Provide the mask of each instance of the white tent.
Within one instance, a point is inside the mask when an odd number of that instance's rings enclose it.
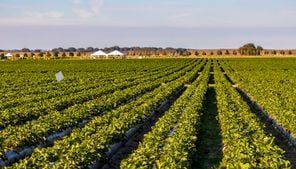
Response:
[[[9,58],[13,56],[11,53],[8,53],[4,56],[8,58]]]
[[[109,53],[108,52],[108,56],[123,56],[125,55],[121,52],[117,50],[114,51]]]
[[[107,56],[107,54],[101,50],[100,50],[92,54],[91,55],[91,56],[96,57]]]

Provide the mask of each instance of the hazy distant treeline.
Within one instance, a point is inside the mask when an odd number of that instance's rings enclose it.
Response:
[[[61,47],[50,50],[34,49],[25,48],[17,50],[10,50],[6,51],[4,50],[0,50],[0,56],[2,60],[7,52],[12,53],[15,58],[49,58],[47,59],[56,58],[79,57],[89,57],[94,51],[102,50],[107,53],[116,50],[118,50],[126,54],[126,56],[133,57],[184,57],[195,56],[226,55],[296,55],[296,50],[281,50],[265,49],[260,46],[256,46],[252,43],[248,43],[237,49],[196,49],[174,48],[169,48],[171,47],[166,48],[148,47],[121,47],[117,46],[104,48],[93,48],[95,47],[79,48],[72,47],[66,48]]]

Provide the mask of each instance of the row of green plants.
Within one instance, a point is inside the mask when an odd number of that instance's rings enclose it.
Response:
[[[135,101],[120,107],[101,116],[93,119],[82,128],[74,129],[70,136],[60,140],[56,141],[53,147],[37,149],[34,152],[30,157],[20,161],[21,162],[15,164],[12,168],[21,168],[25,167],[34,168],[44,168],[48,167],[55,168],[85,168],[92,164],[97,160],[105,157],[108,150],[115,143],[121,141],[129,130],[149,119],[157,108],[166,101],[173,96],[184,87],[184,85],[192,81],[198,74],[200,67],[195,67],[193,70],[182,75],[176,80],[163,84],[154,90],[136,99]]]
[[[59,98],[54,98],[38,102],[32,102],[31,104],[17,107],[12,109],[6,109],[0,112],[1,116],[0,117],[0,126],[3,128],[8,126],[12,126],[22,124],[33,119],[43,116],[47,114],[51,114],[51,112],[63,110],[74,105],[82,104],[88,101],[95,99],[99,99],[103,95],[111,95],[116,91],[122,90],[128,88],[153,80],[161,79],[163,77],[169,76],[170,74],[175,73],[179,71],[179,73],[183,73],[191,69],[196,65],[194,64],[181,69],[177,67],[171,70],[157,73],[151,76],[151,74],[147,73],[147,77],[139,78],[132,81],[125,81],[124,79],[119,83],[112,83],[101,86],[91,90],[84,90],[80,92],[76,93],[71,93],[73,94],[63,96]]]
[[[76,105],[60,113],[56,111],[49,114],[41,117],[37,120],[30,121],[30,122],[23,125],[18,126],[14,126],[8,127],[1,131],[0,132],[1,141],[0,143],[1,155],[5,152],[18,149],[27,146],[35,145],[41,142],[45,142],[47,137],[51,135],[50,134],[61,131],[70,127],[77,126],[79,122],[90,118],[94,116],[98,116],[119,106],[128,102],[132,99],[134,99],[144,93],[152,90],[161,84],[158,82],[153,82],[145,85],[141,85],[121,91],[116,92],[110,96],[104,97],[98,100],[93,100],[87,103],[80,105]]]
[[[118,71],[113,69],[114,63],[116,66],[116,61],[112,64],[108,62],[107,63],[103,62],[84,63],[82,60],[81,63],[76,62],[72,63],[69,61],[65,63],[64,62],[52,63],[51,67],[47,67],[47,62],[44,63],[34,62],[27,64],[31,67],[27,67],[25,62],[16,63],[16,65],[12,65],[8,64],[1,65],[0,78],[1,76],[0,87],[1,85],[0,91],[1,95],[0,96],[1,103],[6,103],[13,98],[17,98],[26,97],[30,95],[34,95],[42,93],[46,93],[43,91],[59,90],[63,91],[71,86],[74,86],[85,83],[97,82],[101,79],[105,81],[108,79],[116,79],[116,77],[120,77],[120,75],[128,77],[138,76],[140,74],[144,75],[150,71],[153,72],[162,70],[167,67],[170,67],[171,65],[176,66],[186,65],[195,60],[183,60],[179,62],[176,61],[170,64],[163,62],[156,62],[155,65],[148,65],[151,67],[148,67],[138,63],[134,65],[122,64]],[[58,83],[55,81],[54,74],[57,72],[52,72],[50,69],[56,65],[58,71],[62,70],[66,77],[63,81],[63,83]],[[137,65],[143,66],[139,70]],[[24,68],[16,72],[19,67]],[[101,70],[101,67],[106,68],[106,70]],[[88,67],[92,68],[94,69],[90,71]],[[138,69],[130,69],[134,67]],[[103,66],[106,64],[108,66]],[[87,72],[84,70],[89,70]]]
[[[189,102],[191,103],[182,114],[178,122],[175,127],[173,135],[169,137],[163,150],[163,154],[157,162],[158,168],[170,168],[179,169],[190,168],[191,166],[193,154],[195,153],[198,148],[195,144],[197,140],[197,133],[199,132],[200,120],[202,113],[201,114],[202,104],[208,87],[209,75],[209,68],[201,78],[200,84],[197,86],[193,92],[194,94],[192,98]]]
[[[215,63],[215,72],[214,76],[215,80],[215,87],[217,94],[217,102],[219,121],[221,126],[223,147],[223,158],[220,164],[220,168],[290,168],[290,162],[284,159],[283,154],[285,152],[275,145],[273,137],[265,133],[264,128],[265,126],[260,122],[258,118],[250,109],[246,102],[244,102],[242,98],[236,90],[225,77],[221,71],[219,66]]]
[[[173,81],[181,77],[187,73],[186,71],[182,71],[169,75],[169,76],[158,79],[126,89],[122,91],[117,91],[110,95],[103,96],[99,99],[92,100],[81,105],[75,105],[61,112],[54,111],[47,115],[43,116],[38,119],[19,126],[10,126],[1,131],[0,132],[0,136],[1,154],[7,151],[14,150],[26,146],[34,145],[38,143],[38,142],[47,141],[43,139],[51,134],[74,126],[85,119],[91,118],[92,116],[96,116],[120,106],[131,101],[136,98],[143,94],[152,90],[160,85]],[[188,71],[202,67],[202,64],[196,63],[200,66],[195,67],[191,67]]]
[[[95,88],[99,85],[103,86],[107,84],[119,84],[124,80],[128,81],[132,81],[138,78],[142,78],[161,72],[171,69],[174,67],[187,66],[191,62],[181,65],[178,63],[169,66],[165,65],[166,67],[162,66],[144,71],[139,70],[138,72],[131,71],[129,72],[108,72],[104,73],[98,72],[85,73],[75,72],[67,72],[65,80],[61,83],[55,82],[53,78],[51,82],[47,83],[44,85],[31,85],[26,82],[22,81],[21,82],[15,81],[13,82],[16,84],[22,84],[19,90],[15,86],[10,86],[6,89],[5,87],[1,88],[5,94],[1,95],[0,102],[1,100],[0,107],[2,109],[9,108],[28,103],[34,102],[39,100],[43,100],[66,95],[74,92],[78,92],[89,87],[89,89]],[[27,74],[21,74],[21,76],[31,80],[32,81],[36,80],[37,82],[39,77],[33,76],[31,72]],[[7,78],[2,77],[2,82],[13,81],[10,79],[11,75],[10,74]],[[41,78],[43,78],[43,74],[41,74]],[[25,86],[30,86],[26,89]],[[46,75],[50,73],[45,73]],[[53,76],[53,74],[50,75]]]
[[[107,78],[112,74],[99,75],[95,73],[91,73],[92,77],[80,74],[81,75],[71,75],[70,78],[67,74],[67,79],[61,83],[57,83],[55,82],[49,83],[45,86],[39,86],[32,87],[28,90],[23,90],[19,91],[17,90],[13,92],[6,91],[7,95],[1,98],[2,103],[0,105],[0,109],[3,110],[7,108],[12,108],[20,105],[29,104],[32,102],[40,101],[63,96],[79,92],[83,90],[89,90],[94,89],[100,86],[103,86],[114,83],[119,83],[124,80],[134,80],[134,78],[130,79],[134,73],[130,72],[129,74],[114,73],[111,78]],[[72,77],[74,76],[79,76],[79,80]],[[143,76],[135,76],[140,78]],[[17,95],[17,98],[14,97]]]
[[[121,162],[121,168],[136,168],[134,169],[143,168],[187,168],[190,164],[190,156],[195,148],[196,136],[201,114],[199,110],[201,110],[203,98],[207,89],[207,84],[209,76],[210,64],[208,63],[201,75],[186,90],[170,108],[156,123],[152,128],[150,132],[145,135],[143,140],[134,152]]]
[[[260,60],[252,61],[247,61],[240,63],[233,61],[226,61],[224,64],[231,78],[239,79],[239,86],[252,97],[252,99],[258,103],[268,114],[269,117],[273,119],[287,131],[296,139],[296,123],[292,122],[296,120],[296,113],[295,115],[296,105],[296,94],[293,89],[296,83],[295,72],[296,74],[295,65],[295,60],[291,59],[284,59],[282,60],[268,60],[264,61]]]

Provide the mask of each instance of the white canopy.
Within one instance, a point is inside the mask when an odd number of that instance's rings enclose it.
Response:
[[[9,57],[11,57],[14,56],[10,53],[8,53],[4,56]]]
[[[124,56],[124,54],[117,50],[114,51],[108,54],[108,56]]]
[[[92,56],[107,56],[107,54],[101,50],[100,50],[96,52],[92,54],[90,55]]]

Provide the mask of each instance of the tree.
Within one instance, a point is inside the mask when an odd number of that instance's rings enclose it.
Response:
[[[70,52],[69,55],[70,57],[74,57],[74,53],[72,52]]]
[[[109,48],[111,49],[109,50],[120,50],[122,49],[118,46],[114,46]]]
[[[292,55],[292,51],[288,51],[288,55]]]
[[[264,49],[260,46],[256,47],[253,43],[248,43],[239,48],[239,51],[241,55],[260,55],[260,52]]]
[[[206,55],[208,54],[204,51],[203,50],[202,55],[206,56],[204,55]]]
[[[30,49],[26,48],[24,48],[20,50],[23,52],[31,52]]]
[[[59,52],[64,52],[64,49],[61,47],[60,47],[56,50]]]
[[[40,58],[43,58],[44,54],[45,53],[40,52],[40,54],[39,52],[37,56]]]
[[[78,57],[82,56],[81,55],[81,53],[79,52],[75,55]]]
[[[225,55],[230,55],[230,53],[227,49],[225,52]]]
[[[211,50],[210,55],[214,55],[214,52],[212,51]]]
[[[195,56],[199,56],[199,52],[197,51],[195,51]]]
[[[222,55],[223,54],[221,50],[218,50],[217,53],[217,55]]]
[[[1,53],[0,56],[1,61],[2,60],[5,59],[4,53]]]
[[[33,53],[29,53],[29,57],[32,58],[34,58],[35,54]]]
[[[61,56],[62,58],[66,58],[66,53],[64,51]]]
[[[46,58],[50,58],[51,57],[51,53],[50,52],[46,52],[45,56]]]
[[[261,50],[260,51],[264,50],[262,46],[257,46],[257,50]]]
[[[257,55],[260,55],[263,50],[264,50],[262,46],[257,46]]]
[[[76,52],[77,51],[76,48],[72,47],[70,47],[69,49],[68,47],[68,52]]]
[[[85,50],[88,52],[93,52],[94,50],[94,48],[93,47],[89,47]]]
[[[18,52],[15,56],[15,58],[19,59],[20,58],[20,54]]]
[[[85,52],[85,49],[83,48],[79,48],[78,47],[77,52]]]
[[[237,51],[234,50],[233,53],[233,55],[237,55]]]
[[[57,51],[55,52],[53,52],[53,56],[54,58],[58,58],[59,56],[59,52]]]

